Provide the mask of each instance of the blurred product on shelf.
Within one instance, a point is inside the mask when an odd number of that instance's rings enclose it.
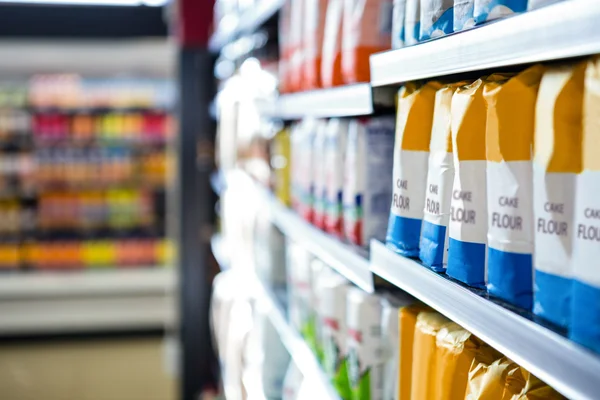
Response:
[[[312,156],[311,162],[313,177],[311,178],[313,190],[313,206],[312,221],[315,226],[321,229],[325,229],[325,202],[326,170],[325,157],[327,134],[327,120],[318,120],[313,141]]]
[[[353,119],[349,122],[345,165],[343,203],[344,212],[343,217],[343,225],[346,238],[352,243],[359,246],[367,246],[371,239],[383,240],[385,238],[391,195],[391,188],[389,184],[392,180],[395,120],[390,115],[370,118]]]
[[[291,159],[290,136],[290,128],[284,127],[276,133],[271,142],[270,152],[271,154],[270,165],[273,172],[273,180],[272,185],[275,195],[281,202],[287,206],[291,206],[291,195],[290,191],[291,181]]]
[[[453,33],[454,5],[454,0],[422,0],[421,5],[421,14],[420,19],[421,23],[420,28],[420,41],[424,41]]]
[[[539,8],[566,0],[528,0],[527,10],[531,10]]]
[[[318,124],[315,119],[307,118],[292,126],[292,134],[291,138],[292,150],[291,156],[292,160],[292,204],[295,210],[308,222],[312,222],[314,217],[314,171],[313,157],[314,139]]]
[[[405,39],[406,37],[405,26],[406,4],[407,0],[393,0],[392,27],[392,36],[391,43],[392,49],[397,49],[401,48],[405,46]]]
[[[576,233],[573,228],[574,216],[576,180],[582,169],[582,140],[584,81],[587,62],[551,67],[545,72],[541,81],[536,108],[533,166],[533,182],[535,230],[534,245],[535,249],[534,260],[535,274],[534,313],[560,326],[566,327],[569,322],[573,270],[572,247]]]
[[[458,32],[464,30],[469,29],[475,26],[475,21],[473,13],[474,11],[474,4],[475,0],[454,0],[453,15],[453,26],[454,32]]]
[[[474,17],[476,24],[481,24],[490,21],[508,16],[517,13],[526,12],[528,0],[474,0]]]
[[[419,42],[420,34],[420,17],[421,13],[420,10],[421,0],[406,0],[405,23],[405,46],[411,46],[416,44]]]
[[[343,32],[345,0],[328,0],[327,11],[323,43],[321,71],[321,81],[324,88],[339,86],[344,83],[342,75],[342,38]]]
[[[458,88],[453,96],[451,108],[451,125],[455,175],[452,194],[449,228],[449,251],[447,273],[451,277],[471,286],[484,287],[487,264],[487,236],[486,161],[485,133],[486,125],[486,107],[483,95],[484,80],[480,79],[473,83]]]
[[[339,237],[343,236],[343,198],[344,176],[344,164],[347,144],[348,126],[349,122],[345,119],[333,118],[328,121],[325,146],[324,162],[325,166],[325,193],[324,197],[325,207],[325,218],[324,225],[326,231]]]
[[[488,211],[488,256],[487,284],[489,293],[524,309],[531,310],[533,298],[532,265],[533,241],[533,193],[531,188],[532,176],[532,166],[531,162],[535,120],[535,106],[540,80],[543,73],[543,67],[539,65],[530,68],[514,76],[506,74],[493,74],[486,79],[484,95],[487,106],[486,143],[487,162],[486,166],[488,187],[487,191]]]
[[[576,341],[583,344],[597,352],[600,352],[600,291],[600,277],[595,266],[600,258],[598,242],[600,239],[599,224],[595,221],[600,218],[600,213],[598,205],[598,194],[600,190],[600,181],[598,157],[599,153],[598,130],[600,123],[598,112],[600,107],[600,58],[597,57],[590,61],[586,69],[585,86],[585,92],[583,105],[582,170],[577,179],[575,199],[574,224],[577,228],[577,233],[574,237],[573,252],[573,294],[571,312],[571,337]]]
[[[414,257],[419,256],[419,244],[425,199],[429,150],[433,119],[435,95],[441,84],[433,81],[421,86],[417,84],[410,83],[400,89],[398,99],[393,171],[391,208],[386,239],[387,244],[397,252],[405,256]]]
[[[311,289],[310,264],[313,258],[311,254],[302,247],[287,238],[286,247],[286,258],[287,256],[286,268],[288,295],[288,313],[289,319],[293,327],[299,332],[306,336],[306,332],[310,331],[311,301]]]
[[[304,0],[305,9],[304,12],[304,31],[303,35],[304,43],[303,77],[302,81],[304,87],[301,89],[308,90],[317,89],[322,87],[322,81],[321,77],[323,46],[328,0]]]
[[[286,261],[286,245],[284,235],[272,224],[268,214],[270,210],[264,209],[260,211],[255,220],[254,239],[254,252],[256,268],[256,273],[259,279],[270,287],[279,288],[285,287],[286,283],[286,278],[285,269],[281,267]]]

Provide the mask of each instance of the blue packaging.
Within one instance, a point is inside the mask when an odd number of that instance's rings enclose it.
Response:
[[[456,32],[464,30],[469,29],[475,26],[474,13],[474,0],[454,0],[453,15],[454,20],[453,23],[454,32]]]
[[[478,25],[493,20],[505,17],[516,13],[520,13],[527,10],[527,0],[474,0],[474,11],[473,11],[475,22]]]
[[[420,33],[420,41],[423,41],[446,35],[454,31],[453,25],[454,15],[453,8],[454,4],[454,0],[421,0]]]

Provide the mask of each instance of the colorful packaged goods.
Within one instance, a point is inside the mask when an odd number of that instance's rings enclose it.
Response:
[[[600,275],[596,267],[600,256],[600,225],[598,221],[600,217],[600,202],[598,196],[600,190],[599,135],[600,118],[598,114],[600,109],[600,58],[593,58],[587,65],[585,80],[585,90],[583,104],[582,173],[577,177],[573,233],[574,244],[573,253],[573,295],[571,311],[571,337],[576,341],[600,353]]]
[[[406,0],[394,0],[393,4],[392,27],[392,49],[397,49],[401,48],[405,46],[405,32]]]
[[[474,18],[477,25],[482,24],[486,22],[512,15],[512,14],[519,13],[526,11],[528,0],[474,0]]]
[[[312,171],[313,175],[312,179],[313,187],[313,224],[321,229],[325,229],[325,223],[326,201],[325,197],[326,193],[326,170],[325,157],[327,136],[326,138],[327,123],[326,120],[318,120],[315,129],[315,133],[313,142],[312,157]]]
[[[454,178],[454,165],[452,143],[451,120],[451,108],[452,98],[456,88],[462,84],[444,86],[436,92],[431,138],[429,149],[429,157],[426,187],[425,204],[423,215],[423,220],[419,245],[419,257],[423,263],[438,272],[445,272],[448,258],[448,247],[449,223],[451,207],[452,189]]]
[[[405,45],[408,46],[414,45],[418,43],[420,38],[420,8],[421,0],[406,0],[405,21]]]
[[[321,71],[322,87],[332,87],[341,85],[344,83],[342,75],[342,42],[343,26],[344,6],[345,0],[328,0],[327,11],[325,26],[325,31],[323,43]]]
[[[404,256],[415,257],[419,255],[419,244],[425,199],[427,176],[427,168],[434,109],[435,94],[441,85],[436,82],[430,82],[422,86],[410,83],[399,90],[394,154],[391,208],[386,239],[387,245],[396,252]]]
[[[304,40],[304,70],[303,89],[308,90],[322,87],[321,71],[322,69],[322,56],[325,25],[328,4],[328,0],[304,0],[305,4],[304,15],[304,32],[303,36]]]
[[[421,0],[420,33],[420,41],[424,41],[449,34],[454,32],[453,24],[454,16],[454,0]]]
[[[391,195],[391,186],[393,165],[394,123],[393,117],[383,116],[366,119],[359,119],[351,120],[348,129],[348,139],[345,164],[343,201],[344,205],[344,232],[349,241],[359,246],[367,246],[370,240],[374,238],[381,240],[385,238]]]
[[[325,207],[325,228],[327,232],[341,237],[343,234],[342,226],[343,214],[343,198],[344,172],[344,164],[349,124],[346,119],[333,118],[328,121],[325,146]]]
[[[486,150],[485,140],[486,118],[486,108],[483,96],[484,81],[480,79],[457,89],[452,98],[451,115],[452,142],[455,172],[452,194],[449,230],[449,248],[447,274],[453,278],[471,286],[483,287],[485,283],[487,246]]]
[[[534,313],[560,326],[567,326],[569,321],[573,271],[573,244],[576,233],[573,224],[574,220],[576,179],[582,170],[582,145],[584,85],[586,62],[553,67],[544,72],[540,85],[536,107],[533,166],[533,185],[535,229],[534,240],[534,266],[535,270],[534,295]]]
[[[532,264],[533,242],[533,193],[531,185],[532,179],[532,154],[535,117],[535,104],[543,67],[534,66],[514,76],[495,74],[487,78],[484,90],[484,96],[487,106],[486,142],[487,164],[487,186],[488,232],[488,289],[489,293],[519,307],[531,310],[533,298],[533,275]]]
[[[454,0],[454,6],[453,10],[454,14],[453,25],[454,31],[456,32],[464,30],[469,29],[475,26],[475,22],[473,14],[474,10],[474,4],[475,0]]]

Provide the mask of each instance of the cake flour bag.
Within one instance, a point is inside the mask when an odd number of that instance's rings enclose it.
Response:
[[[452,98],[451,111],[451,121],[453,153],[455,172],[452,194],[449,228],[449,247],[447,273],[451,277],[471,286],[481,287],[485,286],[486,270],[487,217],[486,196],[486,149],[485,145],[486,109],[483,94],[484,81],[480,79],[473,83],[458,88]]]
[[[453,17],[453,26],[454,32],[456,32],[464,30],[469,29],[475,26],[475,22],[473,13],[474,11],[474,0],[454,0]]]
[[[596,58],[589,62],[586,71],[583,110],[583,137],[582,141],[583,153],[583,170],[577,179],[575,202],[574,248],[573,259],[574,273],[571,324],[570,334],[573,339],[597,352],[600,352],[600,272],[596,266],[600,257],[600,201],[598,193],[600,193],[600,161],[598,157],[600,148],[600,119],[599,115],[600,105],[600,59]]]
[[[398,384],[398,400],[410,400],[411,396],[411,389],[414,337],[416,324],[418,314],[427,308],[420,303],[400,308],[398,317],[399,321],[399,331],[398,346],[399,350],[398,359],[398,374],[397,378]]]
[[[576,232],[574,228],[574,199],[577,175],[581,172],[583,99],[585,63],[552,67],[543,75],[540,85],[536,107],[536,116],[533,165],[534,224],[534,313],[560,326],[567,326],[569,319],[572,284],[572,253],[573,239]]]
[[[325,153],[325,174],[326,178],[325,187],[325,228],[327,232],[338,236],[342,236],[343,201],[342,201],[344,178],[344,164],[346,149],[348,130],[348,119],[331,118],[328,123],[326,132]]]
[[[482,24],[489,21],[505,17],[517,13],[525,12],[527,8],[527,0],[474,0],[474,17],[476,24]]]
[[[437,272],[445,272],[448,258],[448,238],[451,201],[454,176],[454,164],[452,151],[451,108],[452,97],[457,87],[465,83],[458,83],[443,87],[436,92],[428,165],[424,213],[419,246],[419,256],[422,262]]]
[[[399,90],[398,101],[394,155],[391,208],[386,239],[387,245],[399,254],[410,257],[416,257],[419,253],[419,243],[425,198],[430,140],[432,128],[435,96],[436,91],[441,85],[437,82],[430,82],[421,86],[410,82]]]
[[[344,15],[342,45],[342,75],[345,83],[370,82],[370,68],[369,55],[391,49],[392,17],[393,0],[344,0]]]
[[[344,172],[344,191],[343,195],[344,211],[343,223],[345,236],[351,242],[360,246],[367,246],[371,239],[385,240],[386,229],[391,195],[391,188],[393,165],[394,131],[395,122],[392,116],[377,117],[351,120],[349,124],[346,156]]]
[[[405,45],[410,46],[418,43],[420,36],[420,8],[421,0],[406,0],[405,21]]]
[[[329,87],[343,85],[343,81],[341,69],[342,51],[343,12],[344,8],[344,0],[330,0],[328,1],[323,44],[321,70],[321,79],[323,87]]]
[[[406,0],[394,0],[393,3],[392,35],[392,49],[396,49],[404,47],[405,43],[405,22]]]
[[[453,9],[454,5],[454,0],[421,0],[420,33],[420,41],[423,41],[453,33],[454,29],[453,27],[454,13]]]
[[[330,378],[336,390],[342,399],[351,399],[351,394],[347,367],[348,359],[347,344],[346,301],[347,293],[350,288],[345,279],[339,275],[328,275],[320,285],[322,289],[320,309],[321,315],[323,346],[323,363],[324,369]]]
[[[530,68],[513,77],[496,74],[487,78],[484,90],[484,96],[487,106],[486,142],[487,166],[487,186],[488,230],[488,289],[489,293],[519,307],[531,310],[533,295],[533,272],[532,268],[533,234],[532,154],[535,119],[535,106],[539,84],[544,68],[538,65]]]

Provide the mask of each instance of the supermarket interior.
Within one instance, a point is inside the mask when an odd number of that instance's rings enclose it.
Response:
[[[97,400],[523,400],[600,398],[600,265],[600,134],[600,0],[0,0],[0,400]]]

